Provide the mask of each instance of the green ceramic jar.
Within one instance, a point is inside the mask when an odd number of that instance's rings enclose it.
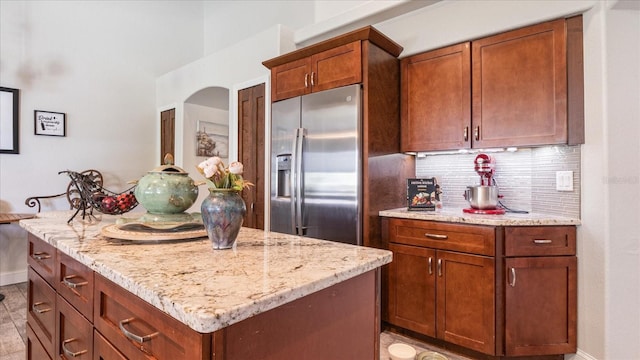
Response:
[[[137,200],[150,214],[179,214],[191,207],[198,197],[198,188],[195,184],[193,179],[189,177],[188,173],[181,168],[172,164],[173,160],[171,156],[169,159],[165,158],[165,165],[159,167],[154,169],[138,181],[134,193]]]

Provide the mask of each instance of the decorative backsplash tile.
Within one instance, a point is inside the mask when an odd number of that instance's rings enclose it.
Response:
[[[539,148],[521,149],[515,152],[502,152],[490,153],[495,161],[495,181],[498,186],[502,204],[511,209],[579,218],[580,214],[580,169],[581,157],[580,146],[548,146]],[[441,196],[444,207],[461,208],[469,206],[463,196],[466,186],[480,184],[480,177],[474,170],[474,160],[477,154],[444,154],[430,155],[416,158],[416,177],[437,177],[443,192]],[[573,171],[573,191],[556,191],[556,171]]]

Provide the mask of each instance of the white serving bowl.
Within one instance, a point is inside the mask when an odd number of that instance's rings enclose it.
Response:
[[[388,350],[391,360],[415,360],[416,350],[411,346],[406,344],[400,343],[394,343],[388,347]]]

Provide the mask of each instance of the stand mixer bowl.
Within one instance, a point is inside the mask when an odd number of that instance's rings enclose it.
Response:
[[[482,210],[487,210],[496,209],[498,202],[498,186],[493,186],[478,185],[476,186],[468,186],[464,193],[465,198],[469,203],[472,208]]]

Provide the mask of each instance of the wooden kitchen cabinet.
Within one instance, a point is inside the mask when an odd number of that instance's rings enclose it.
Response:
[[[487,254],[493,254],[495,230],[491,227],[447,224],[421,221],[390,219],[389,250],[394,252],[394,259],[388,268],[388,322],[407,329],[487,354],[495,355],[495,259]]]
[[[357,41],[318,53],[308,57],[277,66],[272,68],[272,102],[310,93],[362,82],[361,46],[360,41]]]
[[[96,275],[94,298],[94,317],[93,321],[96,329],[116,349],[129,359],[146,359],[150,357],[154,359],[208,359],[211,343],[210,336],[198,333],[176,320],[158,310],[100,275]]]
[[[574,353],[576,349],[577,307],[577,259],[575,255],[575,246],[576,236],[574,227],[519,227],[505,229],[505,272],[506,276],[505,297],[505,354],[511,356]]]
[[[405,152],[470,148],[471,144],[470,132],[471,112],[471,54],[470,43],[468,42],[401,59],[401,129],[402,133],[401,150]]]
[[[575,254],[576,226],[483,226],[390,218],[383,221],[388,249],[393,252],[393,261],[386,269],[383,303],[387,307],[382,319],[393,328],[405,329],[415,334],[423,335],[439,344],[452,344],[460,349],[489,355],[504,359],[525,356],[551,357],[576,351],[577,265]]]
[[[57,309],[56,305],[55,274],[57,257],[55,248],[35,236],[28,234],[28,254],[27,261],[29,265],[28,270],[27,323],[28,332],[27,359],[45,359],[54,357],[56,349],[56,319]]]
[[[582,50],[582,16],[567,19],[560,19],[518,29],[456,45],[415,55],[402,60],[402,124],[403,128],[402,151],[420,151],[519,146],[532,146],[556,144],[584,144],[584,109]]]

